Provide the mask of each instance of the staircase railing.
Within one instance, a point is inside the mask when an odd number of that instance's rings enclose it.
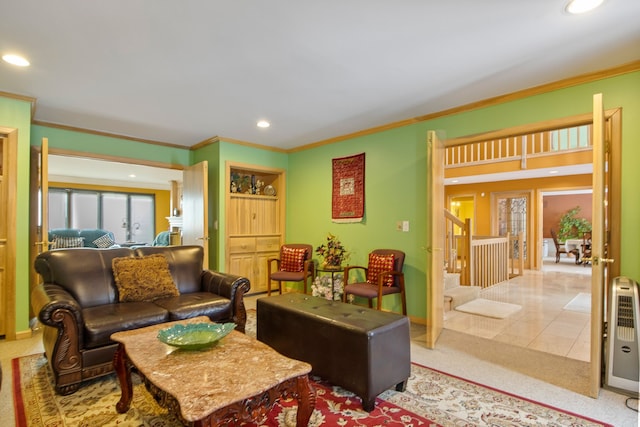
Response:
[[[460,273],[460,284],[465,285],[470,285],[469,258],[469,253],[471,237],[470,227],[471,228],[469,217],[463,222],[447,209],[444,209],[446,229],[445,259],[447,273]]]
[[[523,274],[524,258],[524,237],[522,233],[514,237],[509,234],[505,237],[497,236],[471,236],[471,221],[468,217],[464,222],[448,210],[444,209],[446,229],[445,260],[447,273],[460,273],[460,285],[480,286],[485,288],[507,280],[511,277]]]
[[[486,288],[505,281],[509,279],[509,236],[504,237],[482,236],[474,236],[471,242],[470,265],[471,285]]]

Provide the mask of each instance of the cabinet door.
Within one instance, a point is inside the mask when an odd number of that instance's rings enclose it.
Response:
[[[251,211],[251,199],[240,196],[237,197],[233,196],[229,201],[227,226],[229,235],[244,235],[251,234],[251,226],[253,214]]]
[[[237,254],[233,254],[229,256],[229,273],[240,276],[245,277],[250,280],[251,288],[250,292],[254,292],[255,273],[254,272],[255,270],[254,265],[255,257],[254,253],[241,253]]]
[[[252,221],[251,224],[251,233],[259,235],[262,234],[276,234],[280,233],[280,216],[278,199],[273,198],[263,198],[259,199],[251,200]]]
[[[255,288],[252,282],[251,290],[258,292],[262,291],[267,291],[269,283],[268,278],[268,272],[267,261],[272,258],[279,258],[279,252],[267,252],[256,254],[255,277]],[[272,268],[276,268],[276,264],[274,261]],[[276,286],[277,282],[273,282],[272,286]]]

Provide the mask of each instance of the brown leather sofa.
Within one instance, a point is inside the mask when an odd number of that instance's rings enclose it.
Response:
[[[63,395],[74,393],[85,380],[113,372],[113,356],[118,345],[110,339],[112,333],[165,322],[206,315],[214,322],[235,322],[239,331],[244,332],[246,317],[243,297],[250,289],[249,279],[203,269],[203,249],[199,246],[171,246],[164,247],[114,248],[104,249],[80,248],[51,250],[38,255],[35,261],[35,270],[42,276],[43,282],[33,289],[31,295],[32,308],[43,325],[43,345],[54,377],[56,391]],[[140,257],[155,254],[163,254],[168,261],[170,273],[181,295],[148,301],[130,302],[119,302],[118,292],[112,267],[112,259],[120,257]]]

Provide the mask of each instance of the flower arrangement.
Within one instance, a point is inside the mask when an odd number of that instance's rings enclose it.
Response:
[[[343,262],[347,260],[349,256],[348,252],[336,236],[335,236],[330,233],[327,236],[325,244],[321,245],[314,251],[323,258],[325,267],[335,267],[337,268],[341,266]]]
[[[330,300],[338,301],[342,299],[342,295],[344,286],[343,278],[343,274],[335,274],[333,278],[334,282],[332,287],[332,275],[327,275],[317,276],[314,281],[311,287],[313,296],[318,296]]]

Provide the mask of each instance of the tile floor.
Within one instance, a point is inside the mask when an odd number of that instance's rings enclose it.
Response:
[[[522,310],[504,319],[496,319],[461,312],[453,310],[445,313],[444,327],[450,329],[494,340],[589,362],[590,354],[590,313],[565,310],[564,306],[580,293],[590,294],[591,284],[591,268],[574,264],[573,259],[563,258],[557,265],[552,258],[545,260],[542,271],[527,270],[524,275],[512,279],[507,282],[481,292],[481,297],[486,299],[522,305]]]

